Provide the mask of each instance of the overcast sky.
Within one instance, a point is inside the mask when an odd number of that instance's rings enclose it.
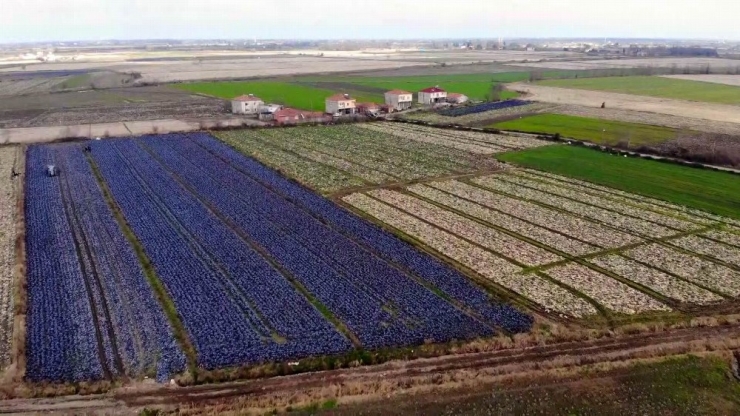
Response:
[[[740,1],[734,0],[348,0],[43,0],[0,0],[0,43],[29,41],[167,38],[374,38],[561,37],[614,37],[740,39]]]

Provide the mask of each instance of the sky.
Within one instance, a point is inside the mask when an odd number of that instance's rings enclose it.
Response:
[[[357,39],[538,37],[692,38],[740,40],[737,18],[740,14],[740,0],[422,0],[238,0],[0,0],[0,43],[18,42],[123,39]]]

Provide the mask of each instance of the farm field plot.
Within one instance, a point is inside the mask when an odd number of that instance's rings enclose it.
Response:
[[[328,194],[349,188],[418,180],[429,177],[445,176],[499,168],[499,164],[493,160],[482,158],[480,154],[547,144],[547,142],[526,138],[480,134],[472,135],[473,139],[455,136],[459,133],[408,125],[384,123],[363,125],[321,126],[283,129],[234,131],[217,133],[219,138],[240,151],[282,171],[306,185]]]
[[[11,177],[13,171],[22,172],[23,153],[19,147],[3,146],[0,150],[0,368],[4,368],[9,364],[13,327],[13,306],[16,228],[16,204],[17,196],[20,191],[20,185],[21,177]]]
[[[706,74],[694,75],[667,75],[663,77],[673,79],[678,79],[694,81],[714,83],[719,84],[736,86],[740,86],[740,66],[738,66],[738,73],[734,75],[718,75],[712,74],[704,75]]]
[[[601,144],[615,145],[620,142],[628,143],[632,146],[647,145],[671,140],[676,138],[680,131],[667,127],[616,121],[609,121],[600,119],[556,114],[539,114],[493,124],[491,127],[503,130],[513,130],[536,133],[559,134],[564,137],[588,141]]]
[[[510,169],[487,175],[447,180],[431,180],[401,188],[367,190],[340,197],[343,203],[430,251],[469,271],[481,281],[529,305],[536,305],[543,310],[578,317],[600,314],[609,317],[682,310],[686,305],[713,305],[736,297],[740,280],[740,235],[730,219],[696,212],[666,203],[658,203],[637,195],[587,184],[561,176],[520,169]]]
[[[556,145],[518,152],[513,152],[497,156],[500,160],[543,171],[578,179],[651,198],[658,199],[688,208],[695,209],[740,220],[740,181],[737,176],[729,173],[706,170],[636,158],[624,158],[583,147],[576,146]]]
[[[482,112],[463,115],[455,117],[443,115],[441,112],[429,111],[419,111],[408,113],[401,115],[402,119],[425,121],[433,123],[446,124],[454,124],[470,126],[486,126],[491,123],[499,121],[512,119],[545,111],[555,108],[555,104],[528,102],[527,105],[497,109]]]
[[[26,210],[28,224],[29,292],[27,380],[36,381],[73,381],[154,376],[161,380],[194,368],[206,370],[348,353],[355,349],[392,348],[529,331],[534,319],[496,299],[461,273],[376,226],[204,133],[196,133],[30,147],[28,154],[29,171]],[[53,178],[46,175],[45,165],[56,164],[61,173]]]
[[[542,85],[554,87],[583,89],[615,92],[627,94],[642,95],[675,99],[718,103],[725,104],[740,105],[740,87],[671,78],[644,76],[632,76],[628,77],[586,78],[541,81]]]

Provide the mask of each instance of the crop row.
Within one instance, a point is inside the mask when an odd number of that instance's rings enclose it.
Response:
[[[528,135],[520,134],[512,134],[510,135],[485,133],[472,131],[443,129],[426,126],[419,126],[407,124],[395,124],[395,128],[401,131],[410,132],[423,133],[432,136],[469,143],[498,146],[503,148],[507,151],[524,149],[549,145],[552,143],[546,141],[540,140]]]
[[[14,147],[0,147],[0,368],[4,368],[9,363],[13,326],[13,275],[15,259],[14,245],[16,236],[16,221],[15,208],[16,194],[19,190],[19,184],[20,178],[12,178],[12,172],[16,159],[21,151]]]
[[[472,181],[486,188],[540,203],[566,211],[573,214],[609,225],[617,229],[630,231],[636,234],[651,237],[664,237],[676,234],[677,231],[637,218],[631,217],[569,199],[511,183],[501,179],[503,175],[492,175],[487,177],[477,178]]]
[[[353,194],[342,198],[345,202],[375,218],[420,241],[433,249],[467,267],[497,284],[515,292],[539,304],[547,309],[576,316],[582,316],[597,313],[593,306],[552,282],[533,275],[519,274],[520,268],[493,253],[468,242],[448,232],[444,231],[388,205],[362,194]]]
[[[599,250],[598,248],[558,233],[522,220],[514,216],[487,208],[484,206],[425,185],[414,185],[407,188],[412,193],[486,222],[506,229],[515,233],[546,245],[562,252],[577,256],[588,254]]]
[[[509,214],[531,223],[596,246],[604,248],[615,248],[639,242],[639,238],[574,216],[566,215],[555,209],[543,207],[534,203],[495,193],[461,182],[452,180],[441,182],[431,182],[430,186],[468,200],[497,211]]]
[[[539,112],[555,107],[551,104],[545,103],[531,103],[525,106],[511,107],[505,109],[495,110],[455,117],[444,116],[435,112],[413,112],[401,116],[405,119],[425,121],[433,123],[448,124],[471,125],[474,123],[489,123],[496,119],[507,118],[514,116]]]
[[[477,143],[445,137],[441,137],[422,131],[406,131],[396,123],[392,124],[379,123],[363,124],[361,127],[382,134],[389,134],[419,142],[433,144],[477,154],[491,154],[503,152],[509,149],[501,147],[482,143]]]
[[[461,107],[440,111],[440,114],[445,116],[456,117],[484,112],[488,111],[499,110],[527,105],[531,102],[513,99],[514,100],[509,100],[497,102],[490,102],[472,106]]]
[[[80,148],[72,145],[59,146],[32,146],[28,152],[27,193],[26,202],[28,269],[27,363],[26,377],[33,381],[78,381],[123,375],[137,376],[149,374],[161,380],[185,369],[185,360],[174,339],[162,309],[155,300],[134,251],[122,233]],[[53,178],[46,176],[45,164],[56,164],[64,174]]]

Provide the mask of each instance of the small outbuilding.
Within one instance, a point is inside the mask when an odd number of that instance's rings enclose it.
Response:
[[[385,104],[391,106],[394,110],[398,111],[402,111],[411,108],[413,101],[413,96],[411,92],[400,90],[392,90],[384,93],[385,100]]]
[[[337,116],[346,115],[350,115],[355,114],[356,110],[356,100],[351,98],[349,94],[336,94],[329,97],[325,100],[326,108],[326,113]]]
[[[260,109],[264,104],[263,100],[257,97],[252,94],[248,94],[237,97],[232,100],[232,112],[235,114],[258,114]]]
[[[381,106],[378,104],[370,102],[365,103],[357,103],[357,113],[375,117],[381,113]]]
[[[457,93],[448,93],[447,96],[447,102],[454,104],[462,104],[468,101],[469,101],[469,97],[463,94]]]
[[[438,86],[422,89],[418,94],[418,102],[427,105],[431,105],[439,103],[446,102],[447,98],[447,92],[443,89]]]
[[[312,112],[294,109],[292,108],[284,108],[273,113],[273,120],[275,124],[280,125],[308,123],[313,122],[317,123],[330,121],[331,117],[319,112]]]

